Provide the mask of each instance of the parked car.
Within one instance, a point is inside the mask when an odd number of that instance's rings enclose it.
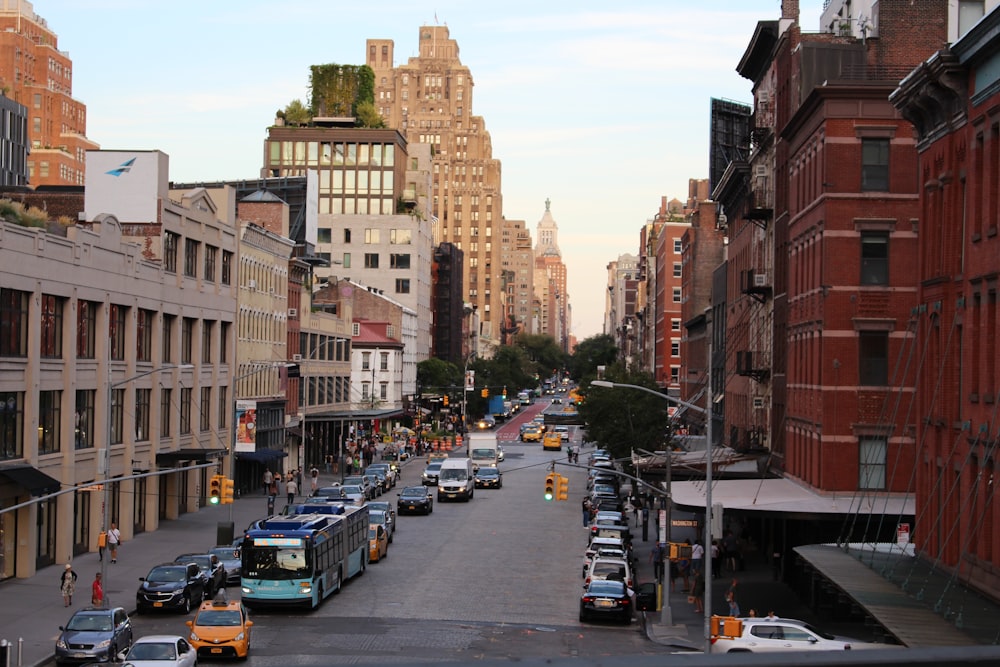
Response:
[[[207,578],[208,582],[205,592],[205,597],[210,598],[226,586],[227,574],[223,565],[218,557],[210,553],[201,553],[197,554],[191,553],[189,554],[183,554],[175,558],[175,563],[183,563],[192,562],[198,565]]]
[[[592,581],[600,579],[610,579],[623,581],[630,589],[633,585],[633,580],[631,568],[628,559],[622,558],[610,558],[595,556],[588,567],[585,582],[588,586]]]
[[[125,663],[133,667],[195,667],[197,663],[197,653],[194,647],[183,637],[175,635],[149,635],[137,639],[124,658]]]
[[[498,462],[503,462],[505,458],[504,451],[502,445],[498,443],[497,446],[497,458]]]
[[[386,477],[389,481],[389,488],[395,487],[399,478],[399,469],[397,464],[383,463],[371,463],[365,470],[366,473],[372,474],[379,470],[384,471]]]
[[[376,494],[372,478],[364,475],[352,475],[344,478],[341,486],[361,486],[365,500],[370,500],[374,499]]]
[[[803,621],[784,618],[755,617],[735,619],[725,623],[720,623],[718,629],[712,628],[711,653],[757,653],[799,651],[835,651],[882,648],[892,648],[893,645],[866,642],[828,634]]]
[[[634,603],[630,590],[624,582],[612,580],[592,580],[585,588],[580,600],[579,617],[580,622],[598,618],[607,618],[620,621],[627,624],[631,621],[633,613]]]
[[[125,664],[134,667],[195,667],[198,663],[198,653],[192,645],[185,639],[176,635],[149,635],[135,640],[135,643],[125,656]]]
[[[441,466],[441,462],[432,462],[427,465],[424,470],[421,477],[422,484],[426,486],[437,486],[439,473]]]
[[[230,585],[239,586],[241,578],[241,555],[239,547],[225,546],[216,546],[208,552],[219,559],[226,574],[225,585]]]
[[[373,495],[370,499],[381,496],[386,489],[376,475],[371,473],[366,473],[361,476],[368,481],[373,490]]]
[[[433,512],[433,497],[429,489],[422,485],[419,487],[414,486],[406,487],[400,492],[397,504],[397,511],[399,515],[406,514],[418,513],[429,514]]]
[[[193,620],[186,622],[190,630],[189,639],[200,657],[212,658],[217,657],[245,659],[249,653],[252,622],[244,605],[238,600],[229,600],[221,593],[216,599],[202,603]]]
[[[365,494],[364,487],[356,484],[346,484],[340,487],[340,500],[346,503],[358,506],[363,505],[368,498]]]
[[[133,644],[133,626],[124,608],[118,607],[103,609],[89,607],[74,612],[65,626],[59,626],[60,633],[55,643],[55,661],[59,665],[81,664],[91,662],[109,662],[115,660],[119,653],[128,649]]]
[[[396,509],[390,501],[381,500],[379,501],[372,501],[366,504],[372,510],[379,510],[385,512],[388,517],[390,536],[390,543],[392,540],[392,535],[396,532],[398,525],[396,519],[397,516]]]
[[[145,577],[140,578],[141,584],[136,594],[136,613],[144,613],[154,610],[178,610],[187,614],[194,605],[200,604],[205,597],[209,580],[198,565],[192,562],[186,563],[167,563],[154,566]]]
[[[369,562],[378,562],[387,557],[388,549],[388,540],[387,535],[383,526],[376,524],[370,524],[369,529]]]
[[[496,467],[484,466],[474,472],[474,481],[476,488],[502,488],[502,474]]]
[[[385,470],[377,469],[366,469],[365,476],[371,477],[375,480],[376,496],[380,496],[391,488],[391,483]]]
[[[371,508],[369,507],[369,518],[370,524],[375,524],[381,526],[385,531],[388,543],[392,543],[393,539],[393,527],[392,523],[389,519],[387,512],[380,510]]]

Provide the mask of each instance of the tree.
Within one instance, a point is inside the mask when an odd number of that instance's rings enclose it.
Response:
[[[462,369],[447,361],[436,358],[430,358],[417,364],[417,380],[422,392],[437,393],[445,393],[449,389],[462,384]]]
[[[611,366],[617,361],[618,349],[612,336],[605,334],[600,334],[586,339],[578,343],[568,362],[568,367],[571,376],[580,383],[584,377],[596,377],[596,370],[598,366]]]
[[[614,458],[628,458],[633,450],[655,451],[664,449],[669,437],[668,401],[638,389],[594,387],[588,383],[580,386],[584,401],[577,407],[587,426],[588,439],[609,450]],[[662,393],[649,373],[629,373],[619,364],[607,367],[604,378],[612,382],[639,385],[655,392]]]
[[[309,124],[312,119],[312,115],[308,109],[301,100],[295,99],[288,104],[283,111],[283,116],[287,125],[292,126],[304,126]]]
[[[566,366],[567,356],[552,336],[544,334],[531,334],[521,333],[514,339],[514,345],[524,350],[530,360],[535,363],[535,371],[542,377],[547,377],[552,373],[552,369],[561,369]]]
[[[356,113],[356,123],[358,127],[373,128],[385,128],[385,123],[383,118],[377,111],[373,102],[370,101],[358,102]]]

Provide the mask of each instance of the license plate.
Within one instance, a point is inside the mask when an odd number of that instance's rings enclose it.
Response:
[[[153,605],[153,607],[162,607],[164,603],[160,602],[154,602]]]
[[[414,505],[409,505],[408,508],[410,510],[415,510],[416,508],[416,506]]]
[[[611,600],[602,599],[595,601],[595,606],[602,608],[608,608],[613,607],[615,603]]]
[[[210,653],[216,654],[220,654],[222,653],[222,649],[220,648],[211,648]]]

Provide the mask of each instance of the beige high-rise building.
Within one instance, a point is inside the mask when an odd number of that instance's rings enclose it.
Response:
[[[537,226],[536,236],[537,240],[534,252],[535,296],[539,304],[539,333],[551,335],[564,350],[568,350],[568,333],[570,326],[570,309],[568,303],[566,266],[562,259],[558,244],[558,226],[551,214],[551,201],[547,199],[545,203],[545,211]]]
[[[368,39],[366,62],[375,72],[375,105],[389,127],[400,130],[411,144],[430,144],[433,152],[431,210],[437,221],[434,227],[434,243],[451,242],[464,252],[463,295],[477,312],[478,341],[475,347],[482,356],[492,356],[491,350],[500,342],[504,311],[499,239],[502,222],[501,165],[492,155],[492,143],[483,118],[472,114],[473,79],[470,70],[459,60],[459,48],[446,26],[422,26],[419,31],[419,55],[398,66],[394,65],[394,42],[386,39]]]
[[[533,301],[534,303],[534,255],[531,233],[524,220],[503,220],[501,227],[501,276],[504,288],[504,302],[505,320],[504,331],[507,335],[504,343],[511,343],[511,336],[521,333],[535,333]]]

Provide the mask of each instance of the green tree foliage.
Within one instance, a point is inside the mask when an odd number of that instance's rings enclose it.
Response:
[[[453,387],[460,386],[462,382],[463,369],[447,361],[436,358],[430,358],[417,364],[417,381],[423,393],[442,393]]]
[[[287,126],[306,126],[312,121],[312,115],[309,109],[305,106],[301,100],[295,99],[290,102],[285,108],[282,113]]]
[[[373,102],[365,101],[357,104],[356,121],[357,127],[372,128],[385,128],[385,122],[383,118],[378,112]]]
[[[568,367],[571,377],[582,383],[584,379],[590,379],[596,377],[596,370],[599,365],[607,367],[613,365],[617,359],[618,349],[612,336],[605,334],[599,334],[579,342],[576,347],[568,362]]]
[[[553,369],[563,369],[566,365],[568,358],[552,336],[543,334],[526,334],[522,333],[515,338],[514,345],[524,351],[529,359],[534,363],[535,371],[540,377],[547,378],[552,374]],[[538,384],[532,380],[532,385]]]
[[[588,383],[580,387],[585,400],[579,407],[580,416],[585,420],[589,440],[609,450],[615,458],[628,457],[633,449],[651,451],[664,450],[669,439],[669,421],[667,413],[669,402],[641,390],[624,387],[606,388],[593,386]],[[651,375],[646,373],[629,373],[619,364],[606,368],[604,379],[614,382],[637,385],[660,392]]]
[[[357,117],[359,104],[365,102],[374,103],[374,71],[366,65],[359,66],[353,65],[326,64],[310,66],[311,107],[317,116],[345,117]]]

